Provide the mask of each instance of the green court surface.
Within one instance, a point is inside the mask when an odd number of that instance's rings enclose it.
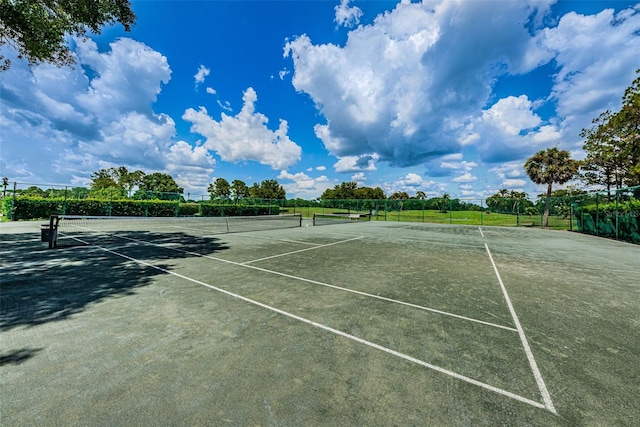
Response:
[[[640,246],[568,232],[523,228],[465,226],[375,221],[314,227],[305,219],[302,227],[228,234],[176,227],[142,231],[123,229],[110,236],[96,235],[53,249],[40,242],[39,222],[1,223],[0,425],[239,425],[289,426],[312,425],[518,425],[636,425],[640,415]]]

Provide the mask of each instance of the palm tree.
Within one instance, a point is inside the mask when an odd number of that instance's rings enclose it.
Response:
[[[543,227],[548,226],[549,209],[553,183],[563,184],[569,181],[576,175],[579,166],[579,162],[570,158],[569,151],[559,149],[555,147],[539,151],[530,158],[525,161],[524,168],[527,174],[535,184],[547,184],[547,192],[544,215],[543,216]]]

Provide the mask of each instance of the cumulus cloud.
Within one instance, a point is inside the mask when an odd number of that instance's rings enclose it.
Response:
[[[640,48],[640,5],[615,13],[611,8],[594,15],[583,15],[571,12],[563,16],[556,27],[543,29],[536,37],[536,44],[547,51],[557,64],[558,72],[553,76],[554,84],[551,97],[556,103],[558,114],[564,118],[570,135],[578,135],[581,128],[590,127],[590,119],[597,117],[603,110],[619,108],[621,95],[635,77],[634,73],[638,66],[638,54]]]
[[[332,187],[332,186],[328,178],[324,175],[314,178],[302,172],[292,174],[283,169],[277,177],[279,180],[283,180],[282,185],[286,192],[288,197],[294,197],[311,199],[319,197],[325,190]]]
[[[377,153],[382,161],[398,166],[418,165],[430,158],[460,151],[461,143],[456,136],[470,118],[479,111],[489,98],[495,76],[514,70],[519,71],[529,69],[524,56],[530,41],[529,31],[522,25],[533,12],[544,6],[543,2],[509,2],[491,3],[469,2],[444,2],[414,3],[402,2],[392,11],[378,16],[372,24],[351,31],[344,46],[329,44],[314,45],[306,34],[286,43],[285,54],[293,59],[295,71],[292,81],[295,88],[310,95],[328,123],[315,126],[316,134],[331,153],[339,157]]]
[[[357,7],[353,6],[349,6],[350,0],[341,0],[341,4],[334,8],[335,12],[335,21],[337,25],[347,27],[353,27],[358,25],[363,14],[361,9]]]
[[[15,60],[0,82],[3,100],[0,106],[3,144],[0,162],[7,167],[2,171],[13,179],[35,182],[68,182],[71,178],[74,184],[83,185],[89,181],[89,174],[101,168],[119,166],[148,171],[171,171],[179,175],[187,168],[193,176],[205,176],[213,170],[213,158],[183,142],[176,143],[173,139],[176,134],[175,123],[168,115],[154,112],[152,106],[162,88],[171,79],[171,70],[165,57],[141,43],[130,39],[122,38],[110,44],[107,52],[101,52],[93,41],[78,42],[75,53],[79,66],[60,68],[45,64],[29,68],[24,61]],[[193,155],[201,160],[197,163],[193,163]],[[28,148],[21,142],[28,141]],[[192,159],[185,163],[185,156]]]
[[[359,172],[351,176],[351,181],[357,182],[360,183],[364,183],[365,180],[366,182],[366,177],[364,173],[363,172]]]
[[[288,135],[288,124],[286,120],[280,119],[278,130],[272,130],[267,127],[268,119],[265,115],[255,111],[255,104],[257,100],[257,95],[254,89],[250,87],[244,92],[242,109],[235,117],[222,113],[219,122],[212,118],[203,106],[196,110],[188,108],[183,115],[183,119],[192,123],[191,131],[200,134],[206,138],[204,146],[208,149],[216,152],[222,160],[231,162],[248,161],[255,161],[276,169],[283,169],[294,164],[300,159],[302,151],[300,146],[291,140]]]
[[[437,182],[433,180],[425,180],[418,174],[411,172],[391,182],[386,182],[382,185],[383,189],[388,196],[396,192],[406,192],[411,195],[415,195],[417,191],[422,191],[429,197],[434,197],[446,192],[446,184]]]
[[[371,155],[353,156],[349,156],[341,157],[334,165],[334,170],[339,173],[344,173],[360,171],[373,171],[377,169],[375,164],[379,157],[376,153]]]
[[[340,160],[333,167],[340,172],[352,172],[374,168],[376,163],[383,162],[393,166],[406,167],[424,164],[430,174],[451,175],[454,170],[438,160],[451,154],[475,151],[478,157],[466,160],[479,165],[525,159],[538,149],[558,144],[568,148],[578,149],[580,128],[589,127],[591,119],[606,109],[619,107],[621,94],[633,79],[640,47],[640,6],[616,13],[609,9],[591,16],[569,13],[553,23],[546,15],[554,1],[532,1],[511,2],[430,1],[421,3],[401,2],[391,11],[381,14],[370,24],[351,30],[344,45],[314,43],[306,33],[287,41],[284,53],[294,64],[292,82],[295,89],[310,96],[326,121],[316,124],[314,131],[329,152]],[[525,74],[551,63],[555,73],[548,77],[553,90],[534,100],[527,93],[527,89],[498,98],[493,91],[496,80]],[[471,180],[474,175],[466,172],[454,174],[460,180]],[[347,8],[349,3],[344,0],[336,11]],[[375,162],[362,161],[376,156]],[[555,107],[557,116],[548,114]]]
[[[203,83],[205,79],[210,73],[210,69],[206,68],[204,65],[200,65],[197,72],[194,76],[195,83],[196,87],[201,83]]]
[[[216,95],[217,93],[217,92],[214,88],[210,87],[206,87],[206,93],[213,95]]]

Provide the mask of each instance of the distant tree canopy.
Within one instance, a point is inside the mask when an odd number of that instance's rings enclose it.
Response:
[[[230,197],[231,193],[231,187],[229,183],[226,179],[222,178],[216,178],[215,181],[209,184],[207,190],[211,199],[220,198],[226,198]]]
[[[260,183],[261,184],[255,183],[249,189],[249,193],[250,197],[269,199],[286,199],[286,193],[283,187],[274,178],[269,180],[265,180]]]
[[[129,172],[127,168],[123,166],[116,168],[101,169],[91,174],[92,181],[91,186],[91,190],[98,190],[110,188],[119,188],[124,190],[129,194],[135,186],[141,186],[145,173],[139,170]]]
[[[524,213],[529,211],[527,210],[535,205],[530,201],[526,192],[520,192],[512,190],[500,189],[498,192],[489,197],[485,200],[487,208],[494,212],[511,213]]]
[[[30,65],[46,62],[59,66],[71,65],[76,61],[67,44],[66,39],[67,35],[82,37],[89,32],[100,34],[103,26],[121,23],[126,31],[130,31],[135,22],[136,17],[128,0],[0,0],[0,47],[6,44],[16,49],[20,58],[26,58]],[[10,60],[0,55],[0,71],[10,68]]]
[[[170,193],[177,193],[182,194],[185,190],[178,185],[170,175],[164,173],[156,172],[145,176],[142,178],[139,186],[140,190],[146,191]]]
[[[354,199],[363,200],[367,199],[372,200],[386,199],[386,196],[381,188],[359,187],[356,182],[343,182],[337,185],[332,189],[325,190],[321,196],[321,199],[330,200],[343,200]]]
[[[605,111],[597,118],[593,120],[593,127],[582,130],[581,137],[586,138],[583,148],[587,154],[586,158],[581,162],[581,178],[589,185],[595,185],[604,186],[609,193],[612,188],[618,189],[623,187],[640,185],[640,69],[635,72],[639,75],[626,90],[622,98],[623,102],[621,109],[617,112]]]

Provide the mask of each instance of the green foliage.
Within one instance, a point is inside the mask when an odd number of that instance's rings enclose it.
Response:
[[[265,215],[273,215],[279,213],[279,206],[275,205],[244,205],[226,204],[200,203],[200,212],[201,216],[242,216]]]
[[[321,196],[321,199],[326,200],[345,200],[349,199],[358,200],[364,200],[385,199],[386,197],[383,190],[379,187],[374,188],[368,187],[358,187],[356,182],[343,182],[333,187],[335,188],[325,190]]]
[[[252,187],[248,190],[251,197],[257,198],[268,199],[286,199],[286,194],[284,188],[279,184],[277,180],[271,179],[273,180],[263,180],[260,184],[254,183]]]
[[[182,194],[184,192],[183,188],[179,187],[172,177],[166,173],[155,172],[144,176],[141,181],[139,186],[140,190],[167,193],[178,193]]]
[[[249,197],[250,193],[250,189],[249,188],[244,181],[243,181],[237,179],[232,182],[231,187],[231,191],[235,200],[239,199]]]
[[[211,199],[224,198],[229,198],[231,194],[231,187],[229,183],[226,179],[220,177],[215,179],[215,181],[209,184],[207,190],[209,194]]]
[[[627,186],[640,185],[640,69],[635,72],[639,75],[626,90],[623,97],[623,104],[619,112],[604,111],[598,118],[593,120],[593,126],[589,129],[582,129],[581,136],[586,139],[583,148],[587,154],[581,166],[581,178],[589,185],[595,185],[604,186],[609,193],[613,187],[617,189]]]
[[[18,58],[26,58],[31,65],[43,62],[50,62],[58,66],[70,65],[76,61],[65,40],[68,35],[82,37],[89,32],[100,34],[103,26],[121,23],[126,31],[130,30],[136,19],[129,2],[125,0],[78,0],[74,1],[52,0],[43,1],[31,0],[0,0],[0,46],[7,44],[18,50]],[[5,70],[10,67],[10,61],[0,55],[0,69]]]
[[[43,218],[48,218],[51,214],[62,213],[63,209],[63,200],[59,199],[46,199],[41,197],[27,196],[16,198],[14,202],[11,198],[5,199],[5,204],[8,200],[12,200],[11,207],[7,202],[8,213],[5,209],[5,214],[9,216],[11,214],[11,210],[13,211],[12,220],[23,220]]]
[[[580,163],[572,159],[569,151],[565,150],[560,150],[554,147],[539,151],[525,162],[524,167],[527,174],[534,183],[539,184],[547,184],[546,202],[543,220],[543,227],[548,226],[549,206],[552,193],[552,186],[554,183],[563,184],[569,181],[577,174]]]

